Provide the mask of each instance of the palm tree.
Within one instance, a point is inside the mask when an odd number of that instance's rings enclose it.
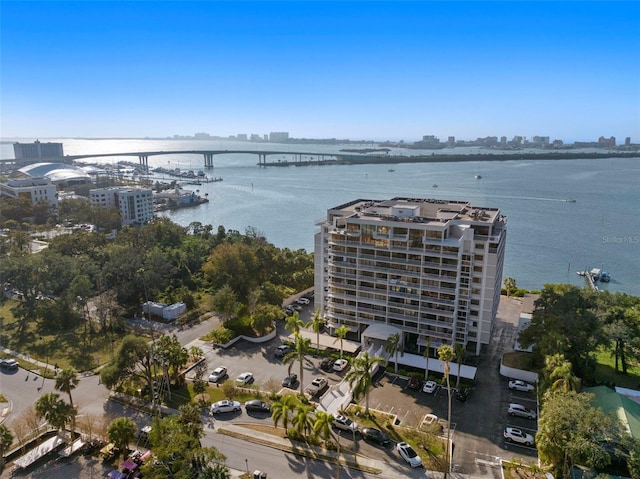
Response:
[[[509,297],[511,292],[516,290],[517,288],[516,281],[513,277],[509,277],[504,280],[504,286],[508,297]]]
[[[289,422],[289,416],[295,409],[297,402],[295,397],[291,395],[284,395],[280,400],[273,403],[271,407],[272,419],[274,422],[274,426],[277,427],[281,419],[284,427],[286,435]]]
[[[400,347],[400,343],[401,337],[399,333],[392,333],[387,339],[385,346],[385,350],[388,354],[396,356],[395,357],[394,371],[396,375],[398,371],[398,354]]]
[[[358,399],[364,395],[365,397],[365,414],[369,414],[369,392],[373,385],[372,374],[372,369],[377,365],[383,366],[386,365],[386,359],[379,356],[371,357],[367,352],[365,352],[353,360],[351,368],[347,373],[344,378],[351,388],[355,398]]]
[[[75,414],[75,408],[61,399],[57,393],[47,393],[40,397],[35,404],[35,410],[38,417],[43,418],[54,428],[60,430],[60,429],[64,430],[65,425],[70,422]]]
[[[73,368],[67,368],[59,371],[56,376],[54,387],[57,390],[68,394],[71,407],[74,408],[71,391],[76,388],[79,383],[78,372]],[[75,413],[72,419],[72,431],[75,431]]]
[[[423,353],[423,355],[426,359],[425,372],[425,380],[428,380],[429,370],[430,346],[431,348],[431,337],[427,337],[426,342],[426,347]]]
[[[456,389],[460,388],[459,387],[460,380],[461,374],[461,367],[464,356],[466,351],[463,345],[459,343],[455,343],[455,352],[456,360],[458,368],[458,372],[456,382]]]
[[[298,403],[300,404],[296,408],[296,412],[292,419],[292,423],[295,427],[296,432],[304,436],[308,436],[313,429],[313,423],[311,414],[313,411],[313,407],[302,403]]]
[[[336,330],[335,328],[335,333],[337,337],[337,338],[334,342],[340,341],[340,358],[342,358],[343,354],[343,341],[346,335],[350,330],[349,328],[344,325],[339,326]]]
[[[312,319],[307,323],[306,327],[309,327],[316,333],[317,345],[316,344],[317,353],[319,353],[319,335],[322,328],[324,324],[324,320],[320,313],[320,309],[317,309]]]
[[[297,311],[295,311],[291,316],[287,317],[285,327],[293,334],[297,334],[304,325],[304,322],[300,319]]]
[[[580,387],[580,379],[572,373],[572,365],[570,361],[566,360],[563,354],[556,354],[545,358],[545,366],[543,373],[545,379],[545,383],[551,391],[559,391],[564,392],[575,391],[579,391]]]
[[[326,444],[328,443],[329,439],[333,437],[332,430],[334,416],[331,414],[324,411],[318,410],[315,415],[315,419],[313,429],[315,435],[324,438]],[[337,466],[336,473],[336,478],[339,478],[340,468],[340,446],[339,437],[336,440],[337,447],[336,462]]]
[[[12,433],[6,425],[0,423],[0,473],[4,467],[4,456],[5,452],[9,449],[13,442],[14,438]]]
[[[444,479],[448,477],[450,465],[449,456],[450,452],[450,439],[451,417],[451,410],[452,406],[451,399],[451,392],[449,375],[450,369],[450,363],[455,357],[454,349],[449,345],[444,344],[438,348],[438,359],[445,362],[444,375],[447,383],[448,401],[448,413],[447,436]]]
[[[304,361],[309,351],[311,342],[310,338],[303,338],[299,333],[295,333],[295,341],[294,348],[291,352],[287,353],[283,359],[283,364],[289,364],[288,373],[290,376],[293,363],[297,360],[299,363],[299,382],[300,394],[303,394],[303,385]]]

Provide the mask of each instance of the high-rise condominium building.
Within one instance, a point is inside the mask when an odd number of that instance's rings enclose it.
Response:
[[[114,207],[119,209],[121,217],[121,224],[124,226],[135,224],[145,224],[152,219],[154,215],[153,204],[153,194],[151,189],[145,188],[135,188],[114,187],[110,188],[90,189],[90,198],[93,205],[110,208]]]
[[[422,354],[427,345],[434,349],[443,344],[462,344],[471,353],[480,354],[481,344],[488,344],[499,303],[506,236],[506,219],[497,208],[478,207],[464,201],[447,201],[430,199],[394,198],[380,201],[360,199],[329,209],[315,238],[315,306],[322,311],[330,329],[344,324],[359,340],[368,337],[367,328],[401,332],[403,349],[407,353]]]
[[[14,152],[14,156],[16,160],[28,159],[59,158],[64,156],[62,143],[42,143],[37,140],[32,143],[21,143],[17,142],[13,144]]]

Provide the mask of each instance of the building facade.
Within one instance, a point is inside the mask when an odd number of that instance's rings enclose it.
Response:
[[[47,178],[25,178],[23,179],[10,179],[5,183],[0,183],[0,195],[12,198],[28,197],[33,205],[44,202],[51,206],[58,204],[58,198],[56,193],[57,187]]]
[[[394,198],[381,201],[360,199],[329,209],[315,238],[315,307],[321,309],[330,330],[344,324],[360,341],[370,327],[392,327],[402,333],[401,343],[405,352],[422,355],[428,344],[433,350],[443,344],[462,344],[470,352],[479,354],[482,344],[489,343],[500,297],[506,236],[506,219],[497,208],[480,208],[463,201],[446,201],[430,199]]]
[[[17,142],[13,144],[14,152],[14,157],[16,160],[27,159],[58,158],[63,157],[63,143],[42,143],[37,140],[32,143],[21,143]]]
[[[154,215],[153,204],[153,194],[151,189],[143,188],[129,188],[115,187],[113,188],[99,188],[90,190],[90,200],[93,205],[108,208],[118,208],[121,216],[121,225],[124,226],[135,224],[145,224],[152,219]]]

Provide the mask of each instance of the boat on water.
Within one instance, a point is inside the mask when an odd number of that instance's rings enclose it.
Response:
[[[475,179],[480,179],[483,177],[479,174],[476,174],[475,177]]]
[[[603,282],[610,282],[611,277],[609,272],[603,271],[602,271],[600,275],[600,281]]]
[[[577,201],[574,199],[565,199],[565,202],[574,203]]]
[[[433,184],[432,186],[433,188],[437,188],[438,186],[438,184]]]
[[[393,169],[388,169],[388,172],[395,172],[395,170]]]

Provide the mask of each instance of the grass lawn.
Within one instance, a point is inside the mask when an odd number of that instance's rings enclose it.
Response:
[[[596,366],[595,376],[596,380],[606,383],[611,383],[617,386],[633,389],[640,389],[640,367],[628,367],[626,376],[620,372],[615,372],[615,358],[611,353],[600,348],[596,354],[597,365]],[[618,368],[622,369],[620,363]]]

